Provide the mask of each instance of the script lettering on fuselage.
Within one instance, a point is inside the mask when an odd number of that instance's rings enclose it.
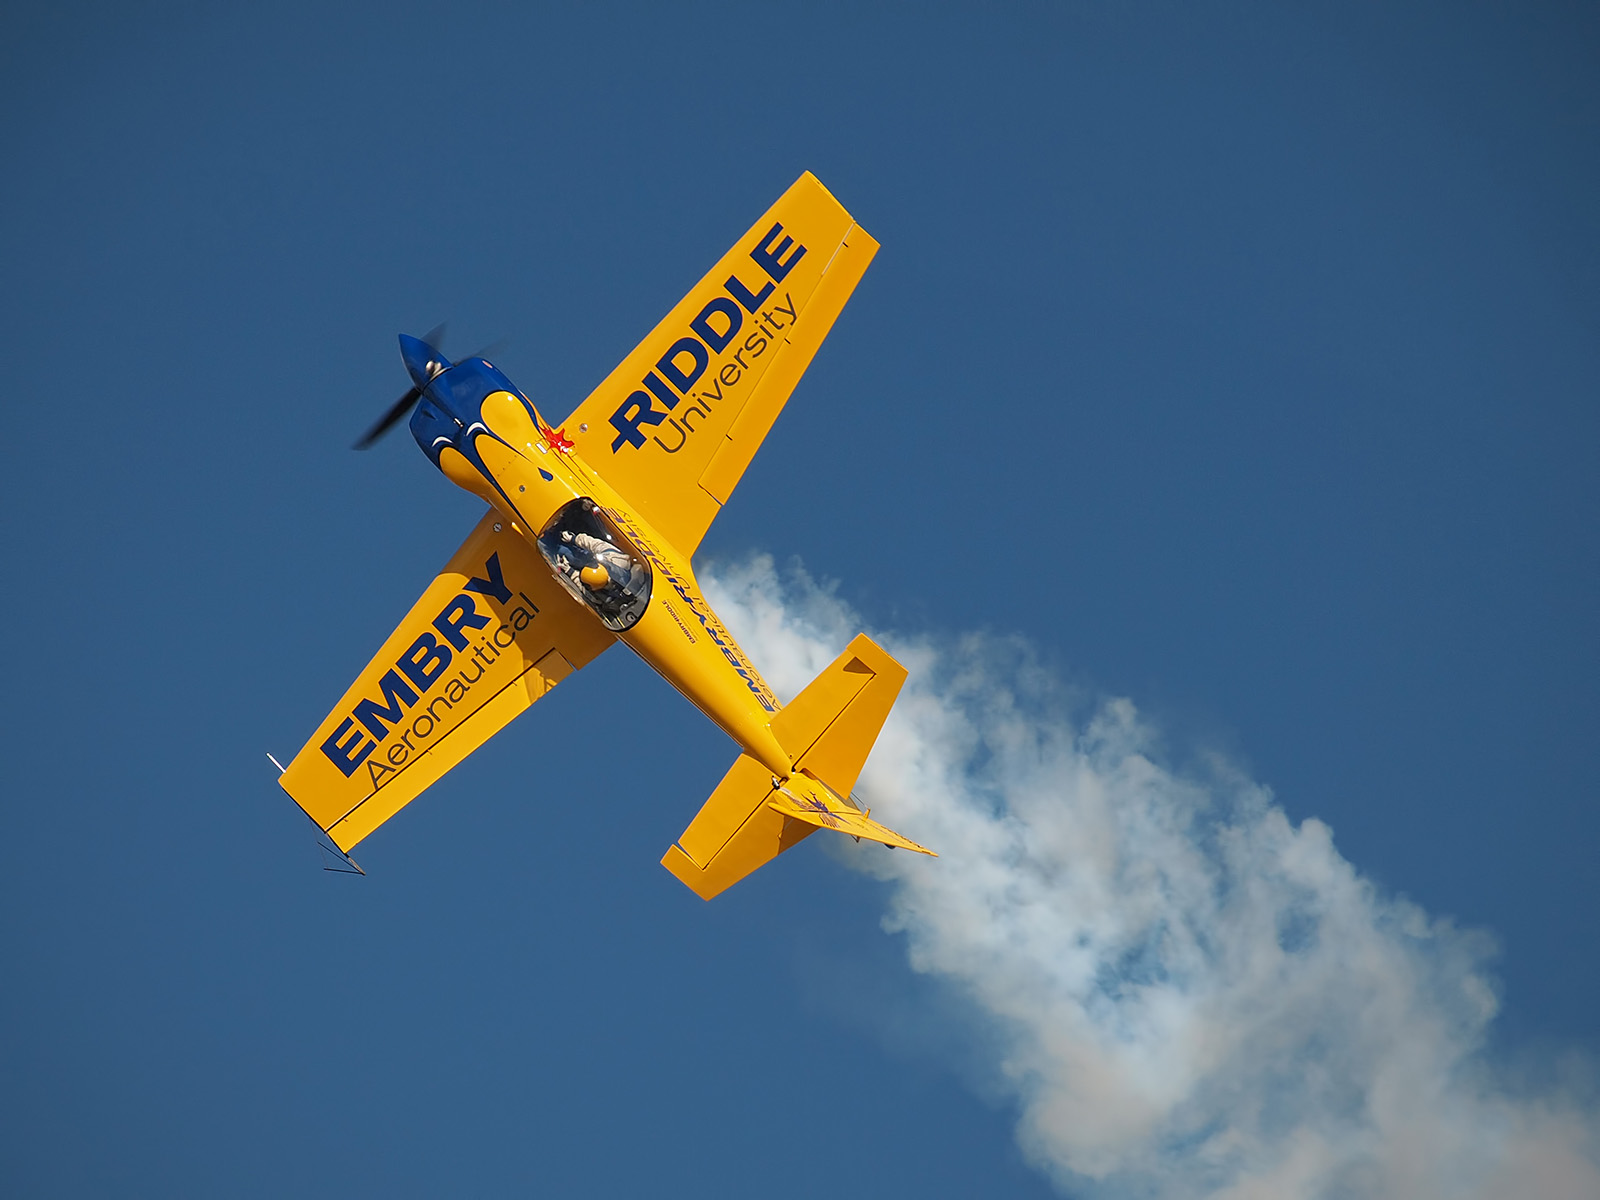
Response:
[[[678,452],[695,430],[695,415],[704,420],[724,395],[780,338],[780,333],[798,320],[795,304],[787,292],[779,305],[773,293],[807,251],[776,223],[748,254],[767,277],[753,293],[735,272],[724,282],[724,294],[713,297],[688,324],[688,331],[667,347],[636,389],[627,396],[608,419],[617,433],[610,446],[613,455],[626,446],[636,449],[646,444],[645,426],[656,427],[651,439],[669,454]],[[745,331],[747,316],[754,328],[736,345],[738,335]]]
[[[651,563],[654,571],[668,582],[677,596],[766,711],[775,713],[780,708],[776,698],[753,665],[747,660],[735,640],[693,585],[678,575],[646,536],[624,513],[607,508],[606,512],[623,530]],[[671,618],[690,643],[696,643],[696,636],[670,603],[664,605]]]
[[[437,732],[455,726],[447,714],[466,699],[491,666],[540,612],[522,591],[514,594],[505,580],[497,551],[485,561],[483,577],[471,577],[430,622],[433,629],[421,633],[377,682],[378,699],[362,697],[321,745],[322,753],[348,778],[365,763],[374,792],[414,755],[424,752]],[[399,736],[381,755],[373,754],[393,733]],[[488,604],[488,612],[479,611],[479,596]],[[469,703],[468,713],[479,707]]]

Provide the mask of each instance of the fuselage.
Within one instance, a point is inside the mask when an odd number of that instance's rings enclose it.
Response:
[[[707,602],[688,562],[553,429],[505,375],[481,358],[451,364],[424,342],[402,337],[403,356],[422,394],[409,426],[420,447],[449,479],[491,503],[538,552],[572,600],[619,638],[779,779],[789,779],[793,766],[768,725],[780,707],[771,690]]]

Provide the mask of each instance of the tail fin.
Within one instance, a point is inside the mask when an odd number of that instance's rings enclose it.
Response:
[[[788,781],[776,781],[762,764],[742,753],[688,828],[662,859],[662,864],[703,899],[711,899],[822,826],[922,853],[933,853],[877,823],[847,798],[905,679],[906,669],[863,634],[856,637],[842,655],[772,720],[771,729],[796,766]]]

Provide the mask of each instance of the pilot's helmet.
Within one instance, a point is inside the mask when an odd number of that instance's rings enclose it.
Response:
[[[578,573],[583,584],[591,590],[601,590],[610,583],[610,576],[606,567],[601,565],[586,566]]]

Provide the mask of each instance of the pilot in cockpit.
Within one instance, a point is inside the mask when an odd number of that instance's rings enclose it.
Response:
[[[591,535],[564,530],[561,534],[562,543],[557,551],[557,565],[564,575],[581,586],[584,593],[601,606],[624,608],[636,595],[636,588],[644,583],[645,569],[623,550],[609,542]]]

